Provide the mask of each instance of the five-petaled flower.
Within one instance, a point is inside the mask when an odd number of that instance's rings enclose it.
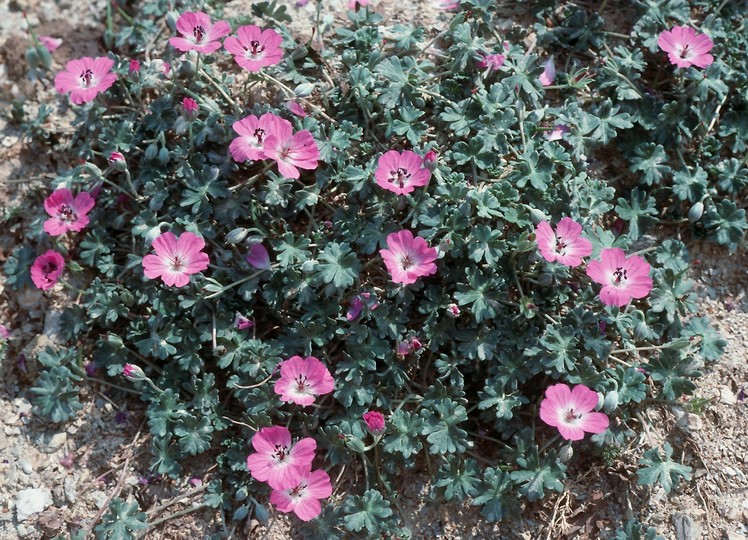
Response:
[[[499,54],[488,54],[486,55],[482,55],[480,60],[476,62],[477,67],[485,69],[489,71],[494,71],[499,69],[504,63],[506,59],[505,55]]]
[[[238,37],[230,37],[225,40],[224,45],[225,49],[234,55],[236,63],[251,72],[258,72],[264,67],[278,64],[283,56],[281,47],[282,37],[272,29],[263,30],[259,27],[254,25],[238,27],[237,33]]]
[[[432,173],[424,165],[424,159],[414,152],[407,150],[401,153],[395,150],[390,150],[379,158],[375,176],[376,183],[381,187],[398,195],[409,194],[417,187],[428,185]]]
[[[712,55],[708,54],[714,45],[711,39],[705,34],[697,34],[693,28],[686,26],[676,26],[670,30],[663,31],[658,38],[658,45],[663,51],[667,52],[671,63],[681,68],[686,68],[692,65],[703,69],[713,63],[714,59]]]
[[[604,431],[608,428],[609,420],[605,414],[591,411],[598,405],[598,394],[584,385],[576,385],[572,390],[565,384],[557,384],[546,388],[545,396],[540,405],[540,417],[542,421],[549,425],[557,428],[564,439],[573,441],[580,440],[584,437],[585,432],[596,434]]]
[[[267,482],[272,489],[283,490],[297,486],[304,475],[310,471],[316,448],[316,441],[309,437],[300,440],[293,444],[290,432],[287,428],[281,426],[263,427],[252,439],[252,443],[255,453],[249,455],[246,460],[248,468],[255,479]]]
[[[60,188],[45,199],[44,208],[51,217],[44,222],[43,229],[52,236],[59,236],[68,231],[80,231],[88,225],[89,221],[87,214],[93,207],[95,202],[89,193],[83,191],[74,198],[71,192],[65,188]]]
[[[259,118],[253,115],[248,116],[233,123],[232,128],[239,136],[230,143],[229,149],[233,159],[238,162],[243,162],[247,160],[258,160],[267,158],[263,149],[266,138],[271,134],[275,133],[281,129],[293,130],[290,122],[272,113],[265,113]]]
[[[194,50],[203,54],[213,53],[221,47],[220,39],[231,32],[231,28],[228,22],[224,21],[211,22],[209,16],[203,12],[185,12],[178,17],[176,27],[182,37],[171,37],[168,42],[174,47],[183,52]]]
[[[75,104],[79,105],[93,100],[99,92],[103,92],[113,85],[118,78],[111,70],[114,64],[112,59],[105,57],[85,57],[69,61],[66,65],[66,70],[58,73],[55,77],[54,84],[58,93],[70,93],[70,100]]]
[[[388,235],[386,240],[388,249],[381,249],[380,253],[390,274],[393,282],[405,285],[414,283],[419,277],[431,275],[437,272],[437,267],[434,261],[438,258],[436,248],[429,247],[425,239],[418,236],[414,237],[411,231],[404,230],[397,233],[392,233]]]
[[[332,493],[332,487],[329,475],[323,470],[315,470],[304,474],[293,487],[283,490],[272,490],[269,501],[280,511],[286,513],[293,511],[302,521],[308,521],[318,516],[321,512],[321,505],[320,500],[329,497]]]
[[[649,275],[651,267],[642,257],[634,255],[627,258],[624,251],[618,248],[606,248],[601,251],[601,261],[591,261],[588,265],[586,273],[593,280],[603,286],[600,293],[600,299],[605,305],[622,306],[626,304],[632,299],[638,299],[646,297],[653,287],[653,280]]]
[[[334,388],[334,380],[326,366],[318,359],[312,356],[304,358],[294,356],[280,363],[280,378],[275,384],[274,390],[283,402],[292,402],[298,405],[305,406],[311,405],[315,400],[316,396],[332,392]]]
[[[299,169],[313,170],[317,168],[320,155],[317,145],[310,131],[303,130],[293,134],[291,124],[287,122],[277,124],[276,129],[265,138],[263,146],[263,152],[267,158],[275,160],[279,171],[284,177],[295,179],[299,178],[300,174]]]
[[[53,250],[48,250],[47,252],[36,258],[30,269],[30,275],[33,282],[40,290],[47,290],[53,287],[58,281],[64,270],[65,264],[63,256],[59,253]]]
[[[166,285],[181,287],[189,283],[189,276],[207,269],[209,262],[209,258],[207,254],[201,251],[205,245],[204,240],[195,234],[188,232],[183,233],[177,238],[172,232],[165,232],[152,241],[155,254],[149,254],[144,257],[142,262],[145,276],[150,279],[161,277]]]
[[[535,231],[537,244],[542,255],[548,262],[558,262],[564,265],[574,267],[582,264],[582,258],[590,255],[592,251],[592,245],[590,241],[580,236],[582,231],[582,226],[570,218],[566,217],[560,220],[554,232],[548,222],[543,221],[538,224]]]

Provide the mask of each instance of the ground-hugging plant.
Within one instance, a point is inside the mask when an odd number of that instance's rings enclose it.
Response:
[[[86,380],[81,358],[89,356],[110,376],[128,378],[146,403],[153,472],[178,476],[195,454],[209,455],[219,464],[206,500],[230,519],[268,518],[268,508],[297,514],[308,537],[408,537],[412,532],[397,505],[404,471],[429,471],[430,497],[436,501],[472,501],[490,522],[513,514],[522,504],[561,490],[575,453],[625,448],[639,427],[639,409],[691,396],[704,362],[717,360],[726,344],[704,318],[691,318],[696,306],[685,245],[673,235],[673,223],[737,249],[747,224],[739,200],[745,193],[744,131],[739,120],[745,92],[745,38],[736,37],[737,13],[723,2],[693,2],[693,20],[685,1],[637,3],[633,27],[611,31],[600,14],[571,3],[555,10],[541,2],[528,8],[540,50],[529,45],[527,25],[516,24],[502,35],[495,28],[501,14],[492,1],[463,0],[445,30],[434,36],[415,24],[392,24],[361,1],[352,4],[345,24],[320,10],[315,34],[304,44],[293,39],[284,9],[263,2],[238,19],[223,21],[220,10],[183,1],[177,14],[158,1],[145,1],[137,14],[117,8],[106,36],[112,48],[106,57],[75,59],[54,77],[61,107],[71,107],[75,134],[64,140],[49,136],[69,163],[43,195],[46,202],[5,267],[9,286],[52,289],[58,281],[78,291],[80,301],[64,308],[61,333],[69,346],[39,355],[44,369],[32,392],[38,411],[64,422],[80,407],[77,390]],[[667,490],[690,471],[672,460],[666,445],[664,462],[657,448],[646,452],[638,483],[662,482]],[[97,529],[104,537],[125,537],[144,527],[138,509],[120,500]],[[18,107],[17,119],[33,136],[41,128]],[[364,486],[349,485],[341,471],[363,470]],[[659,223],[668,239],[656,243],[643,234]],[[160,21],[169,29],[161,40],[149,38]],[[616,159],[626,164],[623,174],[610,178]],[[618,537],[641,533],[633,522]],[[344,487],[328,502],[339,476]],[[696,39],[696,57],[685,50]]]

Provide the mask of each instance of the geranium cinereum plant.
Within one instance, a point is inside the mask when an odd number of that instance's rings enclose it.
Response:
[[[293,133],[290,123],[280,123],[275,126],[275,129],[268,134],[263,143],[263,151],[266,157],[275,161],[281,174],[287,178],[296,179],[300,177],[299,169],[312,170],[317,168],[320,156],[319,149],[310,131],[304,130]]]
[[[625,305],[633,299],[645,298],[653,288],[653,281],[650,275],[651,267],[642,257],[635,255],[627,257],[621,248],[606,248],[601,251],[600,260],[594,260],[588,263],[586,272],[589,277],[603,286],[600,292],[600,299],[605,305],[621,306]]]
[[[43,227],[46,232],[53,236],[58,236],[70,231],[80,231],[89,224],[88,212],[93,208],[95,201],[85,190],[74,197],[67,188],[60,188],[45,199],[44,208],[51,217],[45,221]]]
[[[334,390],[334,380],[326,366],[318,359],[312,356],[304,358],[296,355],[280,363],[280,378],[275,384],[275,393],[279,395],[281,400],[285,402],[292,402],[298,405],[305,406],[311,405],[315,400],[317,396],[327,394]]]
[[[279,132],[282,125],[284,130],[293,130],[290,122],[272,113],[265,113],[259,118],[253,115],[248,116],[233,123],[232,128],[239,136],[232,141],[229,147],[230,153],[235,161],[242,162],[249,160],[259,160],[268,158],[264,151],[265,139],[270,135]]]
[[[555,80],[556,76],[556,70],[554,57],[550,57],[543,65],[544,69],[539,78],[542,86],[548,86],[552,85]]]
[[[36,258],[30,269],[30,275],[33,282],[40,290],[49,290],[56,284],[64,271],[65,265],[65,260],[61,254],[53,250],[49,250],[42,255]]]
[[[387,249],[379,250],[393,282],[405,285],[414,283],[421,277],[431,275],[437,272],[435,261],[438,255],[436,249],[429,246],[425,239],[418,236],[414,237],[412,231],[404,230],[397,233],[392,233],[387,236]]]
[[[143,259],[142,263],[146,277],[150,279],[161,278],[166,285],[180,287],[187,285],[190,280],[190,275],[198,273],[208,268],[209,256],[201,250],[206,246],[204,240],[193,233],[185,232],[178,237],[169,231],[158,236],[152,243],[155,253],[146,255]]]
[[[293,444],[290,431],[283,426],[263,427],[253,436],[252,443],[255,453],[249,455],[246,460],[247,466],[254,478],[268,483],[272,489],[283,490],[296,487],[304,475],[311,470],[316,448],[316,441],[310,437],[305,437]]]
[[[169,38],[169,43],[174,47],[183,52],[193,51],[206,54],[216,52],[221,46],[220,39],[226,36],[232,31],[228,22],[222,21],[211,22],[209,16],[203,12],[186,12],[181,14],[176,23],[176,27],[181,36]]]
[[[251,72],[258,72],[264,67],[272,66],[279,63],[283,54],[281,46],[282,38],[278,33],[271,29],[263,29],[254,25],[238,27],[237,37],[230,37],[225,40],[224,45],[225,49],[233,55],[238,65]]]
[[[390,150],[382,155],[379,159],[375,175],[376,183],[381,187],[398,195],[410,194],[415,188],[427,185],[432,173],[423,165],[424,161],[422,157],[415,153],[408,150],[401,152]]]
[[[382,413],[378,411],[368,411],[363,414],[363,419],[369,431],[374,434],[378,434],[382,433],[385,429],[385,419]]]
[[[597,407],[599,399],[598,394],[584,385],[576,385],[572,390],[565,384],[557,384],[546,388],[545,396],[540,405],[540,418],[547,424],[557,428],[564,439],[574,441],[580,440],[584,438],[585,433],[601,433],[609,427],[609,420],[606,414],[592,411]]]
[[[708,52],[715,46],[711,40],[706,34],[698,34],[693,28],[686,26],[677,26],[662,32],[659,36],[657,42],[660,49],[667,52],[671,63],[681,68],[693,66],[704,68],[712,64],[715,58]]]
[[[270,502],[280,511],[286,513],[293,511],[302,521],[308,521],[318,516],[322,511],[320,500],[329,497],[332,493],[332,487],[329,475],[323,470],[315,470],[302,475],[295,486],[282,490],[274,489],[270,496]]]
[[[581,236],[582,226],[570,218],[566,217],[560,220],[554,232],[549,223],[545,221],[538,223],[535,231],[537,244],[542,255],[547,262],[557,262],[564,265],[574,267],[582,265],[582,259],[590,255],[592,251],[592,243]]]
[[[115,61],[106,57],[85,57],[69,61],[66,65],[66,69],[55,76],[55,87],[58,93],[69,93],[71,102],[78,105],[92,101],[97,95],[111,87],[117,79],[117,75],[111,71]]]

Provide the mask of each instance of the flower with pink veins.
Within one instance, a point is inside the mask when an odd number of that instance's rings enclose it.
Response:
[[[437,272],[437,267],[434,261],[438,258],[436,248],[429,247],[425,239],[418,236],[414,237],[410,230],[404,230],[397,233],[392,233],[387,236],[387,249],[383,249],[379,252],[383,259],[393,282],[405,285],[414,283],[419,277],[431,275]]]
[[[268,250],[260,243],[256,243],[251,246],[249,252],[245,258],[250,265],[259,270],[271,270],[271,264]]]
[[[46,253],[36,258],[30,269],[30,275],[33,282],[40,290],[47,290],[53,287],[58,281],[64,271],[65,263],[63,256],[59,253],[53,250],[48,250]]]
[[[42,46],[43,46],[51,53],[59,48],[63,41],[61,38],[57,38],[48,36],[39,35],[38,39]]]
[[[322,511],[320,500],[329,497],[332,493],[332,487],[329,475],[323,470],[315,470],[307,473],[301,477],[296,485],[289,489],[271,491],[270,502],[280,511],[286,513],[293,511],[302,521],[308,521],[317,517]]]
[[[346,315],[346,318],[350,323],[358,318],[365,307],[370,311],[374,311],[379,305],[376,296],[368,292],[362,292],[353,298],[350,302],[349,308]]]
[[[554,58],[552,57],[543,64],[544,70],[539,79],[543,87],[552,85],[555,80],[556,76],[556,71]]]
[[[145,276],[150,279],[161,278],[166,285],[181,287],[187,285],[190,280],[189,276],[207,269],[209,264],[209,256],[201,250],[205,247],[204,239],[190,232],[186,232],[177,237],[172,232],[166,232],[155,238],[152,244],[156,254],[149,254],[144,257],[142,262]]]
[[[254,24],[238,28],[236,37],[230,37],[225,40],[224,45],[225,49],[233,55],[237,64],[251,72],[258,72],[264,67],[275,65],[280,62],[283,52],[281,47],[282,37],[272,29],[263,30]]]
[[[89,193],[83,191],[74,198],[71,192],[65,188],[60,188],[45,199],[44,206],[46,211],[51,217],[44,222],[43,229],[52,236],[59,236],[70,230],[75,231],[80,231],[88,225],[89,221],[87,214],[93,207],[95,202]]]
[[[308,114],[302,105],[297,102],[293,101],[287,101],[286,104],[287,109],[292,113],[297,116],[303,118],[309,115]]]
[[[281,401],[290,402],[303,406],[311,405],[315,400],[316,396],[332,392],[334,388],[334,380],[327,368],[320,360],[312,356],[304,358],[294,356],[280,363],[280,379],[275,383],[274,392],[280,396]]]
[[[169,42],[172,46],[183,52],[194,50],[200,53],[208,54],[217,51],[221,46],[220,39],[232,32],[228,22],[224,21],[211,22],[209,16],[203,12],[186,12],[180,15],[176,23],[176,28],[182,37],[170,37]]]
[[[410,194],[415,188],[427,185],[432,174],[424,165],[424,159],[414,152],[407,150],[401,153],[395,150],[391,150],[380,156],[375,173],[376,183],[381,187],[398,195]]]
[[[546,388],[545,396],[540,405],[540,417],[542,421],[549,425],[557,428],[564,439],[574,441],[583,439],[585,432],[596,434],[605,431],[609,425],[609,419],[605,414],[598,412],[592,412],[598,403],[598,394],[584,385],[576,385],[572,390],[565,384],[557,384]]]
[[[581,236],[582,226],[570,218],[564,217],[557,225],[555,234],[548,222],[544,221],[538,224],[535,231],[537,244],[542,255],[548,262],[558,262],[566,266],[575,267],[582,263],[582,258],[590,255],[592,251],[592,243]]]
[[[498,70],[504,63],[506,58],[503,54],[490,54],[486,55],[482,55],[482,58],[475,63],[480,68],[486,69],[486,67],[488,71],[494,70]]]
[[[292,129],[290,123],[278,125],[276,129],[264,139],[263,151],[267,158],[275,160],[278,166],[279,172],[285,177],[295,179],[299,178],[300,174],[299,169],[313,170],[317,168],[320,155],[317,145],[311,133],[307,130],[300,131],[292,135]]]
[[[66,65],[66,70],[58,73],[55,77],[54,84],[58,93],[69,93],[72,103],[79,105],[93,100],[99,92],[103,92],[113,85],[118,78],[111,70],[114,64],[112,59],[105,57],[85,57],[69,61]]]
[[[606,248],[601,251],[601,261],[591,261],[588,265],[586,273],[593,280],[602,285],[600,296],[601,301],[606,305],[623,306],[633,299],[638,299],[646,297],[653,287],[653,280],[649,275],[651,268],[644,258],[636,255],[627,257],[621,248]]]
[[[658,38],[658,45],[663,51],[667,52],[671,63],[681,68],[686,68],[692,65],[703,69],[713,63],[714,59],[712,55],[708,54],[714,45],[711,39],[705,34],[697,34],[693,28],[686,26],[677,26],[669,30],[663,31]]]
[[[230,143],[229,149],[233,159],[238,162],[243,162],[249,160],[259,160],[267,158],[263,148],[266,137],[278,131],[292,131],[292,126],[290,122],[272,113],[265,113],[259,118],[253,115],[248,116],[233,123],[232,127],[239,136]]]
[[[290,432],[287,428],[281,426],[263,427],[252,439],[252,443],[255,453],[249,455],[246,459],[247,466],[253,478],[257,480],[267,482],[272,489],[283,490],[296,487],[304,475],[310,471],[316,448],[316,441],[310,437],[304,438],[293,444]]]

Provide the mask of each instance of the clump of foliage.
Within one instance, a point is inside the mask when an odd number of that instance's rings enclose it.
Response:
[[[637,412],[655,402],[672,402],[693,394],[703,363],[717,360],[726,344],[705,319],[692,317],[696,303],[683,234],[709,237],[735,251],[744,242],[746,185],[746,40],[737,6],[715,1],[637,2],[626,7],[632,26],[612,29],[604,11],[594,12],[577,3],[532,3],[520,22],[498,33],[502,13],[491,1],[464,0],[438,36],[415,24],[393,24],[368,6],[332,16],[319,6],[315,35],[300,43],[288,28],[289,16],[274,3],[260,3],[230,25],[272,27],[282,38],[283,58],[254,72],[238,67],[227,51],[183,53],[156,36],[161,23],[176,37],[175,20],[195,5],[182,1],[179,13],[168,12],[164,1],[149,0],[136,13],[112,12],[105,38],[117,80],[94,99],[72,107],[74,133],[68,138],[45,134],[65,164],[49,187],[96,193],[86,228],[52,237],[43,231],[44,212],[31,221],[4,268],[11,288],[33,287],[28,275],[36,256],[53,247],[66,258],[64,281],[80,292],[63,310],[61,333],[68,346],[39,355],[43,370],[32,391],[38,410],[57,422],[66,421],[80,406],[76,389],[86,382],[77,350],[114,378],[125,371],[146,404],[153,472],[176,477],[189,467],[190,456],[209,455],[219,464],[206,500],[230,519],[267,519],[272,488],[249,475],[246,462],[255,432],[270,426],[287,426],[294,438],[311,437],[316,443],[315,465],[335,478],[342,469],[364,468],[366,484],[342,490],[302,530],[311,538],[410,536],[396,508],[404,472],[425,472],[433,501],[471,501],[490,522],[512,515],[521,505],[560,490],[573,460],[566,441],[538,418],[543,393],[552,384],[582,385],[597,392],[609,427],[576,444],[576,454],[624,447],[639,428]],[[537,248],[536,226],[567,217],[582,225],[594,260],[613,247],[646,260],[652,291],[618,306],[601,301],[599,285],[581,268],[545,260]],[[294,133],[309,132],[319,152],[319,163],[287,178],[268,160],[237,162],[230,151],[236,121],[270,113],[291,123]],[[182,287],[145,277],[143,260],[166,232],[200,238],[209,260]],[[334,379],[334,391],[317,396],[313,406],[300,406],[275,392],[279,363],[295,356],[319,358]],[[657,35],[676,24],[690,24],[713,37],[715,62],[706,69],[676,69],[657,46]],[[396,283],[381,254],[391,234],[409,230],[434,250],[436,268],[407,283]],[[413,152],[430,172],[430,181],[400,195],[374,181],[380,157],[388,151]],[[637,481],[671,488],[691,471],[671,459],[672,448],[646,452]],[[96,531],[120,539],[145,526],[137,507],[119,500]],[[40,137],[40,125],[19,106],[15,116],[32,137]],[[556,79],[544,87],[539,78],[550,55],[555,56]],[[632,522],[617,537],[655,537]],[[383,432],[362,419],[371,410],[384,414]]]

